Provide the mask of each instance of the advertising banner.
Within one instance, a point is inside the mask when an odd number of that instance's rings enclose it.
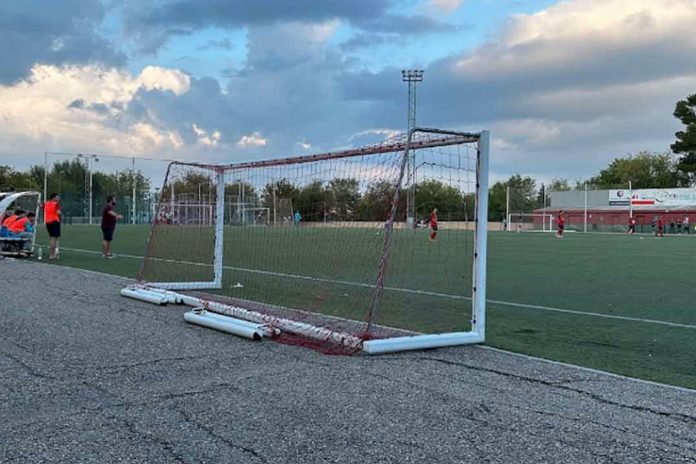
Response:
[[[669,207],[690,206],[696,205],[696,189],[688,188],[675,188],[671,189],[636,189],[632,191],[626,189],[609,191],[609,205],[641,206],[652,205]]]

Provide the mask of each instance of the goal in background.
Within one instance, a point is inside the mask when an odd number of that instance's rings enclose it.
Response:
[[[153,223],[139,279],[143,286],[177,291],[213,311],[246,320],[268,324],[281,331],[281,339],[331,351],[375,353],[482,342],[485,336],[485,310],[489,132],[465,133],[433,129],[417,129],[375,145],[331,153],[223,166],[175,162],[169,166],[158,206],[165,208],[172,192],[192,191],[191,182],[210,182],[214,210],[213,221],[158,221]],[[406,227],[406,189],[413,188],[425,215],[436,207],[442,221],[436,240],[429,240],[430,231]],[[287,227],[250,227],[258,221],[247,221],[235,200],[243,196],[243,209],[269,225],[292,223]],[[406,185],[405,169],[410,156],[417,169],[413,185]],[[301,222],[289,217],[294,210],[301,215]]]
[[[508,216],[508,231],[519,232],[544,232],[555,231],[554,226],[555,217],[551,214],[543,213],[510,213]]]

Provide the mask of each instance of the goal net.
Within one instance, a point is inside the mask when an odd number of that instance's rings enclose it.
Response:
[[[508,230],[514,232],[542,232],[555,231],[555,219],[552,214],[542,213],[510,213],[508,216]]]
[[[489,132],[464,133],[432,129],[416,129],[378,144],[337,152],[224,166],[176,162],[169,165],[158,206],[173,215],[173,220],[153,223],[139,278],[142,285],[188,294],[210,310],[246,320],[268,324],[279,330],[281,341],[315,347],[327,351],[375,353],[480,342],[484,341]],[[190,181],[213,185],[209,199],[191,199],[192,205],[212,205],[212,220],[208,222],[205,208],[188,211],[177,203],[176,193],[193,191]],[[428,220],[435,209],[440,220],[438,229],[406,227],[406,190],[415,191],[416,214]],[[416,169],[412,176],[405,175],[409,160]],[[184,214],[201,220],[175,220]],[[287,227],[257,227],[261,225],[283,225]]]

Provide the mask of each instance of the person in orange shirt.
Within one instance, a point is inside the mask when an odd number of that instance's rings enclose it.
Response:
[[[59,202],[60,200],[58,193],[51,193],[49,200],[44,203],[44,215],[46,228],[49,236],[49,259],[53,260],[58,258],[59,252],[58,244],[61,233],[61,221],[62,215]]]
[[[7,227],[18,219],[20,215],[24,214],[24,210],[18,209],[13,213],[9,212],[10,214],[5,213],[7,214],[6,215],[3,219],[2,224],[3,227]]]
[[[0,237],[6,237],[9,235],[9,231],[8,226],[18,218],[18,215],[11,209],[7,209],[3,214],[1,219],[0,217]]]
[[[34,227],[35,213],[30,212],[23,216],[22,216],[8,226],[11,237],[27,239],[32,239],[34,236]],[[31,240],[27,240],[23,246],[25,250],[30,248],[32,244]]]

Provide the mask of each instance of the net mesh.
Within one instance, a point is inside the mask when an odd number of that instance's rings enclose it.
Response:
[[[221,167],[172,163],[161,191],[158,219],[153,226],[139,280],[150,282],[193,282],[214,280],[217,174],[222,172],[225,198],[222,288],[208,291],[204,297],[274,317],[298,321],[353,336],[361,340],[416,333],[437,333],[470,330],[474,224],[476,193],[477,145],[474,136],[415,132],[410,143],[405,134],[382,143],[340,153]],[[414,189],[417,227],[406,227],[406,189]],[[329,347],[334,341],[315,336],[314,347]],[[413,156],[415,172],[407,176],[406,156]],[[439,221],[436,235],[429,223],[434,208]],[[287,342],[309,344],[294,337]],[[199,185],[206,185],[208,190],[199,192]]]

